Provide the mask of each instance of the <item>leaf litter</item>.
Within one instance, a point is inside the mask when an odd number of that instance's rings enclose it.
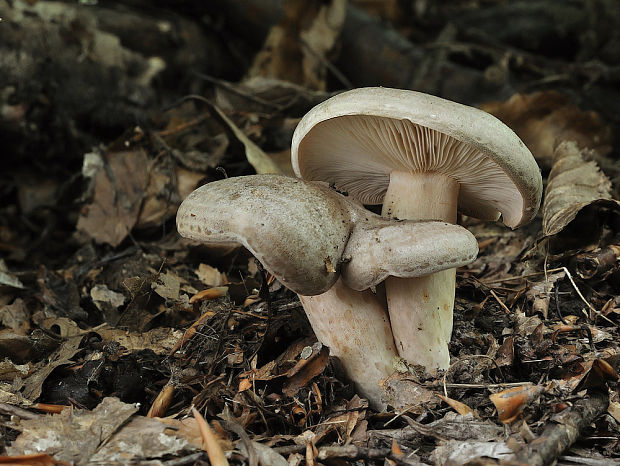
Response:
[[[459,271],[450,368],[432,379],[401,361],[395,361],[394,374],[381,383],[389,410],[377,414],[355,393],[327,348],[316,341],[296,296],[256,268],[249,252],[237,246],[206,247],[178,237],[173,219],[180,201],[198,185],[225,177],[264,172],[291,172],[287,154],[293,129],[305,112],[340,88],[365,84],[343,73],[350,21],[378,14],[391,19],[397,30],[384,23],[374,41],[390,49],[396,36],[402,48],[390,51],[395,61],[404,49],[416,57],[420,29],[431,29],[455,41],[472,33],[436,29],[463,8],[457,30],[478,14],[496,15],[496,10],[461,5],[416,11],[428,22],[402,26],[402,1],[379,7],[355,0],[347,6],[336,0],[304,9],[285,1],[284,17],[273,23],[260,51],[235,36],[225,57],[245,56],[243,73],[186,73],[194,87],[173,86],[166,71],[145,59],[147,49],[127,55],[151,74],[138,80],[119,62],[133,89],[149,89],[142,100],[134,100],[110,81],[107,89],[116,102],[126,102],[122,112],[92,115],[100,130],[75,124],[79,117],[69,95],[62,95],[63,113],[53,106],[52,86],[0,93],[0,126],[22,136],[25,128],[39,128],[26,145],[13,138],[8,142],[29,164],[12,157],[1,161],[0,278],[0,448],[14,463],[31,464],[160,462],[231,464],[486,464],[610,463],[620,456],[618,377],[620,365],[620,248],[617,151],[610,136],[616,124],[604,103],[591,100],[587,109],[580,108],[585,97],[605,95],[610,74],[592,78],[587,87],[572,81],[570,93],[560,86],[527,93],[537,83],[531,78],[560,69],[556,60],[543,67],[535,50],[501,61],[493,50],[504,47],[509,56],[523,45],[516,36],[491,46],[479,34],[462,43],[427,42],[429,47],[450,46],[453,52],[430,54],[436,62],[417,77],[422,88],[441,69],[468,71],[444,77],[464,88],[491,76],[489,59],[510,92],[478,94],[470,102],[498,116],[517,132],[538,160],[547,183],[541,215],[531,224],[516,231],[466,218],[461,221],[479,238],[480,258]],[[59,37],[42,0],[26,22],[9,6],[7,19],[22,28],[44,24],[52,38]],[[73,70],[86,83],[111,64],[104,54],[131,45],[112,41],[109,49],[96,48],[88,63],[95,68]],[[125,14],[94,8],[89,12],[108,20],[85,22],[87,31],[110,26],[108,14],[132,22]],[[55,134],[39,113],[20,109],[43,108],[73,129]],[[61,83],[63,62],[79,59],[67,48],[44,78]],[[36,145],[49,148],[44,160],[59,159],[48,169],[27,154]],[[153,82],[166,83],[165,106],[152,105]],[[188,26],[183,41],[209,42],[197,29]],[[23,40],[24,56],[37,56],[32,44]],[[75,28],[64,32],[85,41]],[[209,14],[222,19],[227,7]],[[76,100],[88,93],[76,85]],[[46,131],[59,141],[56,152]],[[461,100],[472,99],[464,89]]]

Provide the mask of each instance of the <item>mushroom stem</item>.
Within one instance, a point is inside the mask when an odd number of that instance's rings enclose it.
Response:
[[[451,337],[455,286],[456,269],[448,269],[441,272],[417,278],[404,278],[388,277],[385,283],[391,325],[399,355],[410,363],[424,366],[429,371],[436,369],[447,369],[450,361],[448,346]],[[459,183],[451,177],[435,173],[414,173],[394,171],[390,174],[390,182],[384,201],[382,215],[386,217],[412,220],[431,219],[456,223],[457,203],[459,188]]]
[[[389,320],[385,310],[373,293],[368,290],[361,292],[350,289],[339,279],[330,290],[320,295],[312,296],[299,296],[311,325],[319,341],[330,348],[330,354],[338,357],[347,376],[355,385],[358,392],[368,399],[371,406],[379,411],[385,409],[386,405],[381,399],[382,391],[378,382],[394,373],[393,360],[398,354],[395,347]]]

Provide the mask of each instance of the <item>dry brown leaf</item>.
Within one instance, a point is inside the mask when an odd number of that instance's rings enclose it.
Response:
[[[497,410],[500,422],[505,423],[509,423],[515,420],[527,405],[536,399],[543,392],[544,387],[536,385],[528,385],[526,386],[518,386],[490,395],[489,398],[494,404]]]
[[[574,141],[565,141],[558,145],[554,153],[553,165],[546,190],[542,209],[543,217],[543,232],[545,236],[555,235],[561,231],[585,208],[591,206],[612,208],[620,212],[620,202],[611,198],[611,183],[594,162],[584,159],[591,153],[586,150],[580,150]]]
[[[3,259],[0,258],[0,286],[7,286],[15,288],[23,289],[24,285],[21,282],[17,277],[10,273]]]
[[[433,392],[425,388],[421,385],[408,373],[395,373],[386,379],[380,382],[384,394],[383,398],[386,403],[391,406],[397,411],[401,411],[406,410],[411,413],[420,414],[439,405],[439,401]]]
[[[82,336],[75,336],[67,339],[61,343],[60,347],[49,356],[47,361],[37,364],[36,370],[25,380],[25,386],[22,392],[25,397],[31,400],[39,398],[43,389],[43,383],[52,372],[55,369],[60,366],[70,364],[72,359],[79,350],[79,347],[82,340]]]
[[[192,413],[198,425],[202,437],[205,450],[206,451],[210,461],[213,466],[228,466],[229,464],[222,448],[219,444],[216,435],[201,414],[194,408],[192,408]]]
[[[217,286],[215,287],[206,289],[199,292],[195,294],[189,299],[189,303],[191,304],[202,301],[216,299],[225,296],[228,292],[229,287],[225,286]]]
[[[322,347],[320,352],[307,363],[303,367],[300,371],[295,373],[292,377],[288,378],[282,390],[283,393],[289,396],[293,396],[313,378],[323,372],[323,371],[327,365],[329,358],[329,351],[327,347]]]
[[[240,142],[244,145],[246,157],[248,161],[253,167],[258,174],[278,174],[282,173],[280,169],[276,163],[259,147],[250,139],[246,136],[244,132],[229,118],[217,106],[210,104],[211,107],[218,117],[227,125],[229,129]]]
[[[19,335],[26,335],[30,329],[30,313],[27,308],[24,301],[20,298],[18,298],[10,304],[2,305],[0,302],[0,323],[4,326],[11,329],[15,333]]]
[[[540,313],[546,320],[548,316],[548,309],[553,290],[556,282],[565,277],[565,271],[561,271],[554,274],[550,274],[543,278],[539,281],[531,284],[526,293],[526,298],[532,305],[532,313]]]
[[[567,97],[555,91],[549,91],[529,94],[515,94],[507,102],[491,102],[484,104],[480,108],[494,115],[514,130],[530,150],[541,167],[546,168],[551,166],[555,147],[559,142],[567,140],[575,141],[579,148],[592,148],[604,157],[611,152],[611,131],[601,120],[595,112],[581,110],[571,103]]]
[[[445,402],[459,414],[461,415],[474,414],[473,409],[463,403],[440,394],[436,395]]]
[[[263,76],[281,79],[300,84],[313,89],[322,90],[326,88],[327,56],[334,47],[345,20],[346,0],[332,0],[321,2],[309,0],[285,0],[284,5],[284,15],[280,23],[272,27],[263,45],[262,49],[256,56],[247,77]]]
[[[179,295],[181,283],[181,278],[169,269],[166,273],[162,273],[158,274],[156,281],[151,284],[151,288],[160,296],[165,299],[175,301],[179,300]]]
[[[194,272],[201,282],[208,286],[213,287],[218,287],[224,285],[228,282],[226,274],[222,273],[216,268],[206,264],[200,263],[198,269],[194,271]]]
[[[181,201],[195,189],[199,181],[204,177],[204,173],[191,172],[180,167],[175,167],[172,172],[168,161],[164,157],[150,162],[148,169],[148,183],[135,228],[156,228],[175,215]],[[176,183],[171,183],[171,180],[176,180]]]
[[[620,423],[620,402],[615,401],[611,401],[608,408],[608,412],[616,421],[616,422]]]
[[[55,460],[51,455],[40,453],[42,454],[34,454],[0,457],[0,464],[15,465],[40,466],[70,466],[69,462]]]
[[[29,376],[33,371],[33,367],[31,363],[23,364],[15,364],[7,358],[0,362],[0,381],[11,382],[18,377],[23,379]]]
[[[83,208],[80,214],[77,225],[78,230],[85,232],[97,242],[109,244],[114,247],[119,245],[127,236],[136,223],[148,183],[148,162],[146,154],[142,149],[134,151],[109,153],[104,156],[92,153],[86,154],[83,169],[84,176],[92,178],[93,199],[91,203]]]
[[[117,328],[106,328],[97,329],[96,333],[99,334],[104,342],[116,342],[129,351],[141,351],[147,349],[151,350],[156,354],[168,354],[181,339],[184,332],[181,330],[176,330],[169,328],[157,328],[144,332],[133,332]]]
[[[100,446],[122,425],[138,410],[138,406],[123,403],[115,398],[105,398],[99,406],[92,411],[65,410],[60,414],[49,416],[43,416],[34,420],[22,420],[23,431],[7,450],[8,455],[14,455],[38,453],[46,453],[52,455],[60,460],[78,463],[87,463]]]

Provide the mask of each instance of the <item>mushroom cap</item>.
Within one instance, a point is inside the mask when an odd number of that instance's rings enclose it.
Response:
[[[301,295],[316,295],[327,291],[335,282],[340,274],[336,271],[351,230],[350,212],[337,197],[325,194],[333,192],[330,188],[318,183],[308,183],[298,179],[275,175],[253,175],[226,179],[209,183],[193,191],[182,203],[177,213],[177,228],[181,236],[208,243],[236,242],[243,245],[285,286]]]
[[[495,117],[478,109],[419,92],[377,87],[356,89],[339,94],[316,106],[302,118],[293,135],[292,150],[292,165],[297,176],[304,179],[325,181],[354,196],[365,204],[381,204],[387,188],[392,171],[441,173],[456,179],[460,185],[458,205],[460,211],[468,215],[487,220],[497,220],[501,214],[505,224],[513,228],[529,222],[537,213],[542,193],[542,178],[534,157],[514,132]]]
[[[390,276],[405,278],[420,277],[471,263],[478,255],[478,243],[473,234],[461,226],[438,221],[399,221],[391,220],[389,224],[367,228],[360,228],[353,230],[344,253],[345,260],[341,267],[341,273],[344,283],[354,290],[361,291],[380,283]]]

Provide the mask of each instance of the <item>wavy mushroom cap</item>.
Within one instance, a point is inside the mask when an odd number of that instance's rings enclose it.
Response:
[[[344,283],[354,290],[361,291],[381,283],[389,276],[404,278],[411,278],[425,276],[448,269],[464,266],[474,261],[478,253],[478,243],[474,235],[462,226],[436,221],[393,221],[389,224],[366,229],[353,230],[344,254],[346,259],[342,264],[341,273]]]
[[[225,179],[207,184],[193,191],[182,203],[177,214],[177,228],[181,236],[207,243],[237,242],[244,246],[285,286],[301,295],[316,295],[325,292],[334,284],[338,277],[337,269],[350,233],[351,223],[349,210],[332,193],[329,187],[289,177],[274,175],[255,175]]]
[[[497,220],[501,214],[505,224],[513,228],[529,222],[537,213],[542,194],[542,178],[534,157],[514,132],[495,117],[478,109],[419,92],[386,88],[359,88],[337,95],[316,106],[302,118],[294,133],[292,147],[292,165],[297,176],[307,180],[325,181],[354,196],[365,204],[381,204],[387,189],[391,171],[442,173],[457,180],[460,186],[458,204],[459,210],[468,215],[487,220]]]

